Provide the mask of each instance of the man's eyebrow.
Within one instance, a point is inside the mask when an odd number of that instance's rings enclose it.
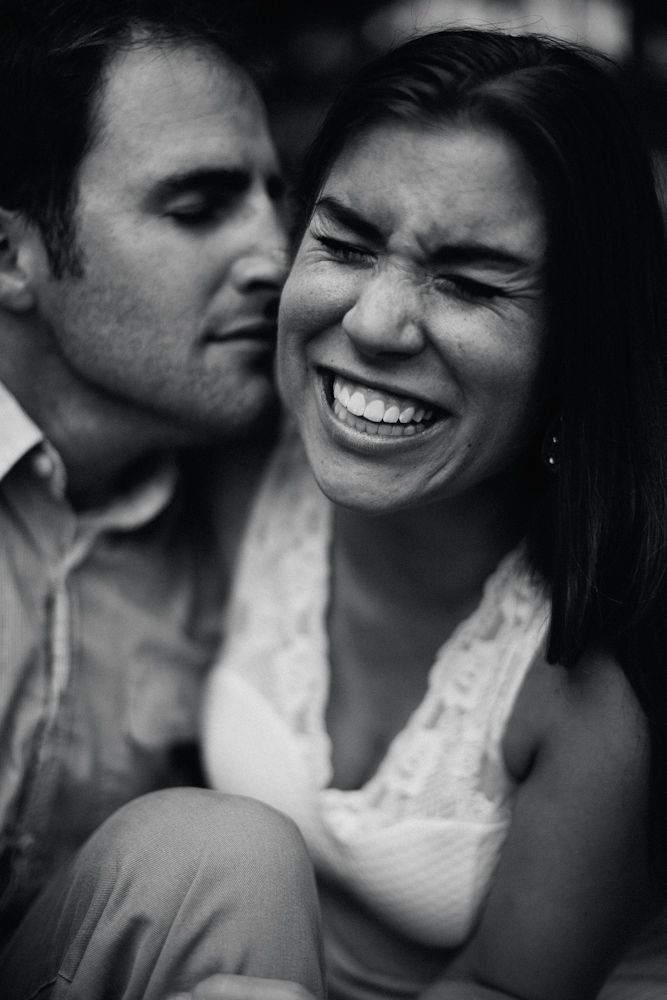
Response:
[[[155,197],[167,197],[190,191],[207,189],[230,193],[240,193],[250,184],[250,172],[241,168],[197,168],[175,173],[160,179],[153,190]]]
[[[352,231],[362,238],[377,242],[382,240],[383,236],[379,228],[371,223],[355,211],[332,196],[324,196],[315,203],[314,212],[323,214],[328,217],[334,222],[339,224]]]

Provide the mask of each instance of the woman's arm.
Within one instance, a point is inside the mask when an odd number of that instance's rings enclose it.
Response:
[[[607,657],[590,657],[570,673],[543,663],[532,669],[517,702],[504,745],[509,769],[525,771],[517,793],[510,830],[478,929],[441,978],[421,996],[426,1000],[591,1000],[631,936],[657,905],[651,890],[647,856],[647,818],[649,742],[645,719],[620,668]]]

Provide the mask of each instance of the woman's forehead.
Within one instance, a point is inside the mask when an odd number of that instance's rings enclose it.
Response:
[[[532,243],[543,250],[544,234],[544,212],[536,181],[517,145],[500,130],[479,125],[451,123],[435,126],[391,121],[379,123],[353,135],[339,153],[323,185],[318,204],[338,206],[342,216],[347,212],[388,235],[400,228],[429,243],[452,239],[495,239],[511,247]]]

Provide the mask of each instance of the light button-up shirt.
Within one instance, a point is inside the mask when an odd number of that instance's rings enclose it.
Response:
[[[196,773],[178,762],[192,759],[185,751],[196,740],[201,679],[218,644],[222,581],[206,526],[180,482],[175,462],[155,470],[136,488],[104,509],[77,514],[66,499],[66,474],[60,457],[7,391],[0,384],[0,919],[10,926],[48,877],[108,815],[126,801],[153,789],[196,779]]]

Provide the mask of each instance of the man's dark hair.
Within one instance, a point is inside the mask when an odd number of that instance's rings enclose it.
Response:
[[[145,44],[202,46],[248,72],[253,60],[239,5],[217,0],[58,0],[0,0],[0,207],[20,212],[41,230],[53,275],[81,272],[73,214],[77,198],[77,178],[80,165],[96,136],[98,106],[108,64],[122,50]]]

